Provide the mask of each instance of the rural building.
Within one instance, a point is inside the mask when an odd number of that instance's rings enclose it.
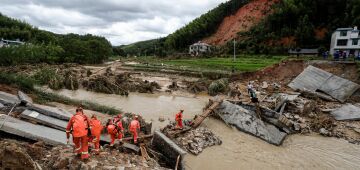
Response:
[[[302,56],[318,56],[319,54],[319,50],[317,49],[289,49],[288,53],[289,55]]]
[[[211,52],[211,45],[205,43],[199,42],[197,43],[192,44],[194,45],[190,45],[189,50],[189,54],[193,55],[197,55],[196,56],[200,54],[206,54]]]
[[[337,51],[341,51],[346,52],[346,56],[349,56],[349,54],[357,56],[359,55],[360,48],[360,44],[359,40],[360,38],[359,31],[357,27],[353,27],[355,28],[338,28],[332,35],[330,50],[330,54],[333,55]]]
[[[3,47],[14,45],[22,45],[25,43],[19,40],[20,39],[12,40],[7,40],[1,39],[0,42],[0,48]]]

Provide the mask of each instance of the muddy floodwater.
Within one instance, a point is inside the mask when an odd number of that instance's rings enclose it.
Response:
[[[185,119],[191,119],[197,114],[202,113],[203,108],[208,101],[209,97],[205,95],[199,95],[185,94],[172,96],[164,92],[160,93],[153,94],[141,93],[130,93],[128,97],[118,95],[110,94],[106,94],[87,91],[82,89],[74,91],[69,90],[65,90],[54,91],[46,88],[46,91],[52,92],[75,99],[80,100],[85,100],[93,102],[123,110],[125,112],[129,112],[139,114],[149,121],[153,121],[153,130],[157,129],[166,125],[170,119],[171,120],[174,121],[176,113],[181,109],[185,109],[184,116]],[[159,119],[161,117],[165,118],[165,122],[160,122]]]
[[[287,138],[282,146],[278,147],[267,143],[255,137],[241,132],[236,129],[227,126],[221,121],[211,118],[205,120],[202,125],[209,128],[222,139],[223,144],[219,146],[215,146],[205,149],[199,156],[195,156],[188,154],[185,158],[186,169],[202,169],[207,170],[212,169],[216,170],[221,169],[360,169],[360,146],[351,144],[344,140],[333,138],[328,138],[316,135],[311,135],[307,136],[301,135],[291,135]],[[140,114],[147,120],[152,120],[155,128],[163,127],[168,121],[160,123],[157,119],[161,116],[168,120],[173,120],[176,112],[181,108],[185,109],[185,118],[188,119],[201,112],[209,97],[204,95],[196,96],[188,94],[178,95],[174,95],[165,93],[149,94],[131,93],[128,97],[90,92],[83,90],[72,91],[68,90],[52,91],[52,92],[76,99],[83,100],[87,100],[98,103],[119,108],[127,112],[132,112]]]

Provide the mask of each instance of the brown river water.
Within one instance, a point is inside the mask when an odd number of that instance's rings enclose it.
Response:
[[[303,135],[292,135],[287,138],[282,146],[278,147],[267,143],[255,137],[241,132],[236,129],[229,127],[222,122],[212,118],[207,118],[202,125],[209,128],[222,139],[223,144],[219,146],[215,146],[205,149],[200,155],[196,156],[189,154],[185,157],[186,169],[202,169],[207,170],[212,169],[216,170],[221,169],[360,169],[360,146],[351,144],[344,140],[333,138],[328,138],[316,135],[305,136]],[[86,100],[121,109],[127,112],[133,112],[142,115],[145,119],[153,121],[153,125],[154,129],[164,126],[168,121],[174,119],[174,115],[180,108],[185,110],[184,118],[190,119],[196,114],[201,113],[209,97],[205,95],[195,96],[190,94],[174,95],[166,93],[149,94],[131,93],[128,97],[90,92],[83,90],[72,91],[68,90],[51,91],[75,99]],[[157,121],[160,116],[168,120],[164,122]]]

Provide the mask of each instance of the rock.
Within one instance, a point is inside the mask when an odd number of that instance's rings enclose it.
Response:
[[[296,123],[294,125],[294,129],[297,131],[299,131],[301,128],[300,124]]]
[[[264,81],[262,84],[261,88],[266,89],[268,88],[268,83]]]
[[[305,129],[307,126],[307,124],[303,123],[301,123],[300,126],[301,129]]]
[[[54,165],[53,166],[54,169],[63,169],[67,168],[67,167],[69,164],[69,159],[64,157],[59,157],[56,161]]]
[[[115,170],[117,168],[114,166],[103,166],[102,169],[105,170]]]
[[[320,132],[321,135],[326,136],[330,136],[331,134],[329,131],[324,128],[321,128],[319,132]]]
[[[161,118],[160,116],[158,120],[161,122],[164,122],[165,120],[165,118],[161,116]]]

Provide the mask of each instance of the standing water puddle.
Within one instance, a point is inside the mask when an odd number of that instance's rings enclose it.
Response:
[[[227,126],[221,121],[210,118],[205,120],[202,126],[208,127],[223,140],[223,144],[219,146],[215,146],[205,149],[200,155],[196,156],[189,154],[185,157],[186,168],[191,169],[289,169],[360,169],[360,146],[351,144],[344,140],[333,138],[328,138],[315,135],[311,136],[295,135],[291,135],[287,138],[282,146],[278,147],[267,143],[257,138],[238,131],[238,130]],[[193,96],[189,95],[183,96],[173,96],[167,93],[153,94],[148,94],[132,93],[127,97],[91,92],[83,90],[72,91],[68,90],[52,91],[52,92],[79,100],[86,100],[121,109],[127,112],[133,112],[142,115],[145,119],[153,121],[153,127],[158,128],[167,124],[167,121],[163,122],[158,121],[159,116],[172,120],[174,119],[174,114],[181,109],[185,110],[184,119],[191,119],[194,115],[202,112],[202,110],[209,98],[208,96]]]

